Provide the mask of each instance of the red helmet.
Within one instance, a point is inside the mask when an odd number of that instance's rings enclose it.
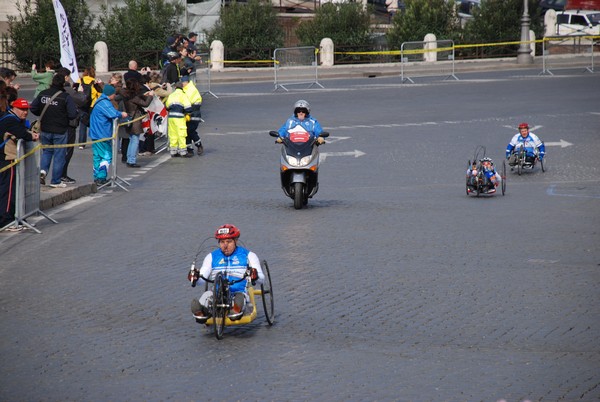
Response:
[[[239,238],[240,234],[240,233],[239,229],[235,226],[230,224],[225,224],[218,228],[215,233],[215,238],[219,240],[226,239],[235,239]]]
[[[518,128],[520,129],[518,130],[523,129],[529,129],[528,123],[522,122],[524,123],[519,124]]]

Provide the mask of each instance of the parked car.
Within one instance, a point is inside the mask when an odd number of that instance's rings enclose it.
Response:
[[[600,10],[565,10],[557,13],[557,35],[600,35]]]
[[[547,11],[551,9],[557,11],[557,12],[562,11],[565,9],[568,0],[541,0],[539,3],[540,11],[541,9],[541,14],[544,15]]]

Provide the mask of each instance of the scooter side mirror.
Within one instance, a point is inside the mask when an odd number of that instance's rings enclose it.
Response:
[[[324,131],[318,136],[325,138],[326,138],[331,134],[328,132]]]
[[[270,131],[269,134],[270,136],[275,137],[279,137],[279,133],[276,131]]]

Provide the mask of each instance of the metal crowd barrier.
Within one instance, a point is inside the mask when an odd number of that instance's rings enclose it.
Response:
[[[317,49],[311,45],[307,47],[283,48],[275,49],[273,57],[274,63],[274,79],[275,91],[280,88],[288,92],[286,86],[293,85],[305,85],[309,84],[308,89],[316,85],[322,88],[325,88],[318,82],[318,72]]]
[[[192,74],[192,78],[195,84],[199,91],[202,96],[209,95],[213,96],[215,98],[219,98],[216,94],[212,92],[211,87],[211,70],[212,64],[209,59],[210,55],[207,53],[198,54],[201,58],[201,60],[195,62],[196,69],[195,73]]]
[[[54,223],[58,222],[40,210],[40,166],[41,152],[39,152],[37,143],[26,141],[20,139],[17,143],[17,160],[18,162],[15,166],[16,175],[15,184],[15,220],[1,229],[16,225],[20,225],[25,226],[39,234],[43,233],[25,220],[32,215],[41,215]]]
[[[550,68],[554,70],[561,69],[559,59],[561,55],[581,55],[585,57],[589,55],[590,63],[584,70],[594,74],[594,46],[598,44],[598,40],[600,36],[578,35],[572,35],[570,36],[555,36],[543,38],[543,50],[542,54],[543,68],[540,75],[554,75]],[[572,66],[564,65],[563,69],[572,68]]]
[[[402,83],[407,81],[414,83],[413,79],[407,75],[408,63],[430,63],[428,69],[429,73],[422,76],[446,76],[444,79],[454,78],[452,79],[459,80],[455,73],[455,50],[454,41],[450,40],[437,40],[435,41],[426,41],[404,42],[401,46],[401,77]]]
[[[112,127],[113,126],[111,141],[112,154],[112,158],[107,175],[107,182],[99,186],[98,185],[98,189],[109,187],[113,188],[117,186],[124,190],[128,192],[129,191],[123,184],[129,186],[131,184],[117,174],[117,163],[115,162],[118,158],[119,152],[119,146],[118,127],[119,129],[118,119],[113,119]],[[124,123],[126,124],[130,122]]]

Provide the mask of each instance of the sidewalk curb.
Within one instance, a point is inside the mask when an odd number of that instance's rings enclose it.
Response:
[[[62,189],[58,192],[54,189],[47,188],[42,188],[40,192],[40,210],[45,211],[68,202],[97,192],[97,185],[94,183],[89,183],[66,189]]]

